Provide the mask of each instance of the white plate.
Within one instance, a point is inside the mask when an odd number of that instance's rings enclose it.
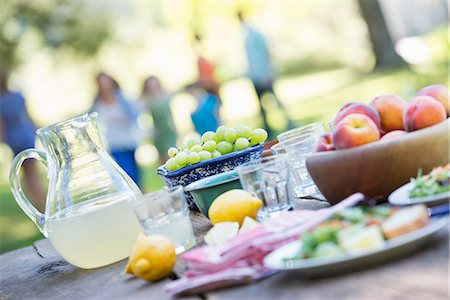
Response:
[[[287,244],[275,250],[266,256],[264,260],[264,265],[270,269],[281,270],[295,271],[302,275],[311,276],[317,276],[330,275],[343,272],[379,264],[391,260],[405,256],[419,249],[424,246],[429,238],[440,229],[444,227],[448,224],[448,217],[442,217],[435,219],[431,219],[431,222],[426,226],[413,232],[398,237],[390,240],[387,240],[384,247],[380,249],[369,251],[355,255],[345,255],[334,258],[321,258],[301,259],[293,261],[285,261],[284,259],[293,257],[297,252],[301,246],[301,242],[297,241]]]
[[[389,202],[394,205],[403,205],[420,204],[424,204],[428,206],[433,206],[441,204],[448,203],[449,202],[450,192],[446,192],[434,195],[424,197],[410,198],[409,193],[413,188],[414,186],[412,182],[411,182],[404,185],[393,192],[388,198]]]

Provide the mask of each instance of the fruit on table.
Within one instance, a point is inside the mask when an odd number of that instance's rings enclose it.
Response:
[[[246,216],[239,230],[238,234],[239,234],[243,233],[260,226],[261,224],[259,223],[254,219],[250,217]]]
[[[237,235],[243,233],[260,226],[258,222],[252,218],[246,216],[240,228],[238,222],[221,222],[214,225],[207,233],[204,238],[205,243],[208,245],[216,245],[221,244],[231,239]]]
[[[380,117],[376,109],[373,107],[363,103],[355,102],[349,102],[340,109],[337,114],[335,119],[334,120],[334,126],[337,126],[341,120],[342,120],[347,116],[351,114],[361,114],[365,115],[371,119],[379,130],[381,128],[381,124]]]
[[[332,138],[334,144],[337,149],[345,149],[366,144],[380,140],[380,133],[375,123],[367,116],[363,114],[353,113],[348,115],[338,123],[334,127]]]
[[[405,130],[409,132],[420,129],[428,127],[446,120],[447,114],[443,105],[435,99],[429,96],[416,96],[408,103],[406,108],[404,112],[403,119]]]
[[[257,213],[263,204],[261,200],[254,197],[247,191],[240,189],[235,189],[226,192],[217,197],[212,203],[208,211],[208,215],[213,225],[222,222],[237,222],[242,224],[246,216],[256,219]]]
[[[176,256],[173,242],[169,239],[160,235],[153,235],[147,236],[142,233],[138,237],[136,243],[132,252],[125,270],[126,273],[131,274],[143,279],[151,281],[156,281],[166,277],[170,274],[176,262]]]
[[[221,125],[215,132],[211,131],[205,132],[199,139],[198,137],[190,138],[183,143],[179,149],[172,147],[168,149],[168,154],[169,158],[164,165],[167,171],[174,171],[189,165],[221,156],[236,151],[243,150],[249,147],[263,142],[267,139],[268,135],[264,129],[259,128],[252,130],[249,126],[239,125],[233,128],[229,128]]]
[[[214,225],[207,233],[204,238],[205,243],[208,245],[217,245],[222,243],[234,237],[238,234],[239,228],[239,223],[237,222],[222,222]]]
[[[323,134],[320,138],[317,145],[316,146],[315,150],[316,152],[327,151],[335,150],[336,149],[332,141],[332,134],[328,132],[328,133]]]
[[[395,131],[391,131],[381,137],[381,140],[385,140],[394,139],[399,136],[406,134],[407,134],[407,132],[403,130],[393,130]]]
[[[435,84],[426,87],[418,91],[416,95],[419,96],[430,96],[437,100],[443,105],[446,110],[448,116],[449,115],[450,117],[450,103],[449,94],[450,92],[448,88],[442,85]]]
[[[320,138],[315,149],[316,152],[350,148],[368,143],[377,140],[373,131],[366,128],[366,134],[364,134],[362,128],[367,127],[373,128],[373,126],[364,126],[355,121],[351,122],[353,125],[348,124],[344,126],[338,125],[351,114],[364,115],[370,118],[370,119],[378,129],[381,140],[395,139],[399,136],[412,131],[432,126],[445,120],[450,113],[449,89],[443,85],[433,84],[418,91],[416,96],[407,103],[400,97],[396,95],[390,94],[379,95],[372,100],[369,105],[356,102],[350,102],[341,107],[335,118],[331,136],[327,133]],[[362,127],[356,131],[350,127]]]
[[[369,104],[376,109],[380,117],[381,123],[381,130],[385,133],[395,130],[404,130],[403,121],[403,116],[404,110],[406,106],[406,101],[400,97],[396,95],[390,94],[376,96]]]

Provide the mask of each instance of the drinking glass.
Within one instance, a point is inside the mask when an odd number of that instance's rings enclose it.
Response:
[[[325,129],[323,123],[317,122],[289,131],[278,136],[278,138],[283,146],[288,156],[289,164],[294,176],[293,183],[294,181],[294,195],[297,197],[303,197],[312,195],[318,193],[319,190],[310,176],[306,167],[306,156],[314,151],[315,148],[320,137],[325,133]]]
[[[319,190],[312,179],[306,167],[306,156],[313,152],[317,141],[314,137],[310,136],[302,136],[304,137],[297,138],[295,143],[288,144],[285,148],[288,155],[290,164],[296,184],[294,188],[294,193],[296,197],[303,197],[319,193]]]
[[[282,212],[292,208],[289,195],[288,187],[289,173],[289,169],[286,155],[276,155],[265,157],[258,160],[252,161],[237,168],[241,184],[245,190],[249,192],[254,196],[263,201],[263,206],[258,212],[257,219],[261,222],[276,217]]]
[[[283,144],[279,143],[278,143],[274,145],[270,148],[273,155],[284,154],[286,154],[286,150],[284,148]]]
[[[296,138],[302,136],[306,134],[309,135],[315,135],[318,141],[321,135],[325,134],[325,129],[322,122],[317,122],[309,124],[308,124],[285,132],[277,136],[278,141],[282,144],[285,145],[285,144],[290,142],[295,141]]]
[[[191,221],[190,220],[188,206],[182,186],[178,186],[171,188],[166,188],[146,194],[140,199],[132,204],[134,210],[146,234],[150,235],[155,234],[163,235],[172,240],[175,246],[175,250],[177,254],[181,253],[188,249],[192,248],[196,243]]]

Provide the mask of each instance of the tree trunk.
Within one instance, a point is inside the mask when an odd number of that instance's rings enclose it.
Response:
[[[391,38],[378,0],[358,0],[358,1],[362,16],[368,27],[369,36],[375,56],[376,60],[375,68],[395,68],[406,64],[404,60],[396,53],[394,44]]]

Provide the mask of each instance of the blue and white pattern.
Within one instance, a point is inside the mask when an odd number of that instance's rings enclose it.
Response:
[[[167,171],[164,166],[160,166],[157,171],[158,175],[163,179],[168,187],[171,187],[180,185],[184,187],[198,180],[224,172],[233,170],[238,166],[253,160],[261,159],[263,149],[263,145],[262,143],[243,150],[231,153],[215,158],[209,159],[209,160],[190,165],[175,171]],[[199,211],[195,203],[191,194],[185,191],[190,210]]]

